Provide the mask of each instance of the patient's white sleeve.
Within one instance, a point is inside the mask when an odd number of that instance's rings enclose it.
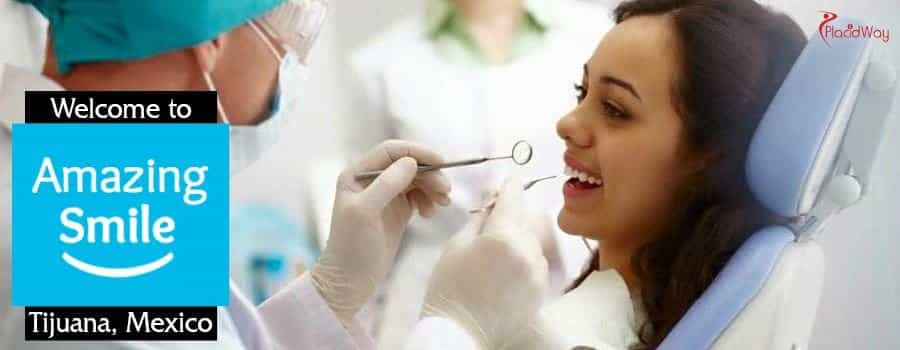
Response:
[[[417,323],[411,332],[403,350],[475,350],[479,349],[478,345],[465,330],[456,323],[449,319],[441,317],[425,317]]]
[[[308,274],[304,274],[264,303],[259,309],[276,349],[292,349],[299,348],[322,349],[374,349],[374,344],[357,319],[349,329],[343,327],[310,282]],[[477,344],[464,329],[451,320],[440,317],[426,317],[418,322],[405,343],[404,350],[479,350]]]

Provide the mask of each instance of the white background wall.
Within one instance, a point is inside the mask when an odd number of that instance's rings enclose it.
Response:
[[[875,184],[875,193],[834,220],[820,240],[827,256],[825,285],[810,349],[900,349],[900,210],[900,116],[900,103],[895,103],[893,123],[889,127],[891,136],[885,141]],[[340,154],[341,124],[352,123],[353,116],[348,116],[345,97],[349,82],[346,62],[349,52],[370,36],[400,16],[420,7],[424,0],[353,1],[347,0],[332,0],[332,12],[327,26],[313,54],[314,71],[307,97],[308,105],[303,118],[303,129],[295,124],[292,130],[294,136],[282,143],[279,150],[242,179],[253,185],[235,193],[237,200],[260,198],[280,201],[295,208],[302,208],[300,189],[305,160],[327,158]],[[819,10],[828,10],[847,17],[865,18],[890,30],[900,36],[900,4],[895,0],[843,0],[821,1],[763,0],[793,16],[806,31],[812,33],[821,19]],[[887,44],[896,66],[900,67],[900,40],[898,36]],[[606,0],[599,2],[615,4],[616,0]]]

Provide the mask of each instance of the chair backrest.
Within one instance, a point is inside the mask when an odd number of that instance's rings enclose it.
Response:
[[[825,261],[817,244],[809,238],[820,229],[827,218],[859,200],[868,190],[870,170],[882,138],[883,128],[893,95],[896,71],[884,61],[872,61],[873,42],[863,39],[832,39],[827,43],[815,33],[792,68],[764,115],[751,143],[746,164],[746,176],[752,192],[765,207],[782,216],[796,218],[796,224],[789,226],[771,226],[754,233],[732,257],[717,277],[664,340],[659,349],[752,348],[803,348],[808,341],[821,289]],[[842,19],[834,22],[835,27],[844,28],[848,24],[858,25],[860,21]]]

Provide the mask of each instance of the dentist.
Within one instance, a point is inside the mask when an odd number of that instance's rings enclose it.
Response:
[[[10,307],[10,170],[11,124],[23,120],[25,90],[216,90],[219,95],[219,121],[231,124],[232,174],[249,165],[274,142],[287,111],[294,111],[306,68],[305,61],[324,17],[325,2],[316,0],[191,0],[84,1],[76,0],[20,0],[33,6],[50,22],[42,74],[38,74],[9,65],[0,65],[0,260],[0,348],[31,349],[56,348],[95,349],[372,349],[372,340],[362,329],[356,315],[391,269],[406,226],[415,210],[427,216],[438,205],[448,205],[449,182],[440,171],[417,176],[417,164],[441,162],[439,154],[419,145],[400,141],[384,142],[339,175],[330,239],[318,264],[257,308],[232,283],[229,306],[218,309],[219,341],[206,343],[74,342],[24,342],[23,310]],[[522,232],[521,183],[510,180],[501,192],[495,211],[475,218],[449,247],[433,275],[425,315],[408,343],[408,348],[476,348],[496,345],[536,310],[546,279],[546,265],[535,238]],[[356,181],[352,176],[359,171],[387,169],[371,183]],[[502,323],[496,315],[514,315]],[[491,269],[482,268],[490,257]]]

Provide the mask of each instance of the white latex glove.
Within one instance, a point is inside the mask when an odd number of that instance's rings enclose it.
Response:
[[[420,145],[401,141],[386,141],[371,151],[359,162],[343,171],[339,176],[330,232],[326,247],[316,266],[311,271],[312,282],[327,303],[344,325],[348,326],[361,307],[369,300],[392,266],[403,234],[415,207],[424,216],[430,216],[436,203],[443,206],[449,205],[450,182],[439,170],[416,175],[417,163],[432,164],[443,162],[440,155]],[[360,172],[385,169],[383,173],[369,184],[355,180],[354,175]]]
[[[435,316],[448,318],[458,323],[479,343],[482,349],[498,349],[535,315],[542,302],[548,276],[548,264],[542,253],[537,237],[524,229],[525,225],[522,197],[522,183],[517,179],[509,179],[504,184],[494,208],[490,213],[476,216],[455,236],[449,241],[431,276],[423,310],[423,316]]]

